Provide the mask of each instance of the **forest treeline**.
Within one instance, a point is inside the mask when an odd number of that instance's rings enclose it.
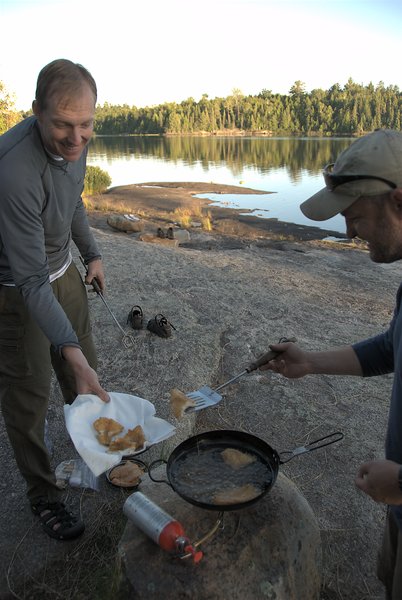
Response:
[[[349,79],[343,88],[337,83],[327,90],[315,89],[307,93],[302,81],[296,81],[287,95],[275,94],[266,89],[256,96],[247,96],[235,89],[229,97],[209,99],[206,93],[197,103],[192,97],[179,103],[172,102],[143,108],[133,106],[105,104],[96,108],[95,132],[100,135],[133,134],[179,135],[205,132],[210,134],[246,132],[269,135],[359,135],[377,128],[401,129],[402,117],[402,93],[396,85],[385,86],[382,82],[375,86],[371,83],[365,87]]]
[[[306,93],[304,83],[300,81],[295,82],[287,95],[274,93],[265,88],[257,96],[245,95],[238,89],[234,89],[229,97],[210,99],[205,93],[199,101],[189,98],[179,103],[171,102],[142,108],[126,105],[113,105],[105,103],[96,107],[95,133],[101,135],[122,135],[137,134],[172,135],[205,133],[210,134],[238,134],[243,132],[258,135],[346,135],[360,135],[378,128],[390,128],[400,130],[402,123],[402,93],[396,85],[385,86],[382,82],[375,86],[371,83],[365,86],[356,83],[350,78],[343,87],[336,83],[327,90],[316,89]],[[30,113],[15,111],[11,97],[0,80],[0,134]]]

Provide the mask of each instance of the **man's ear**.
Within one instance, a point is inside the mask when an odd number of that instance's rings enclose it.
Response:
[[[38,104],[36,100],[35,99],[32,103],[32,109],[33,113],[37,118],[39,115],[39,109]]]

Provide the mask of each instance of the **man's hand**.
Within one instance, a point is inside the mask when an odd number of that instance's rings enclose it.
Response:
[[[95,370],[91,368],[80,348],[69,346],[65,346],[62,350],[63,357],[69,364],[75,376],[77,394],[95,394],[104,402],[110,402],[109,394],[101,387]]]
[[[105,290],[105,277],[103,269],[103,265],[101,259],[95,259],[88,264],[87,267],[88,270],[85,279],[85,283],[92,284],[93,279],[96,279],[100,289],[101,293],[103,294]]]
[[[375,502],[393,505],[398,505],[402,504],[402,492],[399,488],[398,480],[399,470],[401,466],[397,463],[390,460],[378,460],[365,463],[360,467],[355,482],[357,487],[370,496]]]
[[[271,370],[288,378],[299,378],[311,374],[349,375],[362,376],[362,371],[361,366],[357,357],[352,347],[348,346],[317,352],[303,351],[297,344],[288,342],[269,346],[272,350],[279,353],[277,357],[259,368],[262,370]]]
[[[270,349],[279,353],[278,356],[260,367],[260,370],[271,370],[288,378],[299,378],[304,376],[311,372],[308,360],[309,353],[302,351],[295,343],[288,342],[278,344],[270,345]]]

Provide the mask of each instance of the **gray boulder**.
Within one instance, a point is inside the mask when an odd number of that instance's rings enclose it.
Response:
[[[133,220],[121,215],[110,215],[107,219],[107,223],[114,229],[125,232],[139,232],[143,230],[144,226],[143,222],[139,219],[137,220]]]
[[[185,559],[175,558],[161,548],[128,520],[119,548],[125,579],[121,582],[127,597],[138,600],[195,598],[202,600],[225,598],[248,600],[259,598],[281,600],[315,600],[319,598],[320,587],[321,549],[319,526],[310,506],[293,483],[280,473],[275,484],[267,494],[254,504],[241,510],[225,512],[217,531],[198,547],[205,553],[200,563],[194,564],[191,558]],[[222,513],[201,509],[185,501],[163,483],[157,485],[147,478],[141,484],[140,491],[182,524],[192,543],[203,538],[215,528]]]

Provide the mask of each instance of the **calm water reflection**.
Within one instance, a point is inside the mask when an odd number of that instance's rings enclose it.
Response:
[[[294,223],[318,226],[344,233],[344,219],[339,216],[321,223],[314,223],[304,217],[299,209],[300,203],[323,186],[321,171],[324,165],[335,160],[338,154],[351,143],[352,139],[338,138],[251,138],[185,137],[171,138],[161,137],[114,136],[94,138],[90,145],[88,164],[99,166],[110,174],[113,186],[155,181],[201,181],[244,186],[275,193],[260,195],[207,195],[217,203],[255,211],[255,215],[265,218],[272,218]]]

